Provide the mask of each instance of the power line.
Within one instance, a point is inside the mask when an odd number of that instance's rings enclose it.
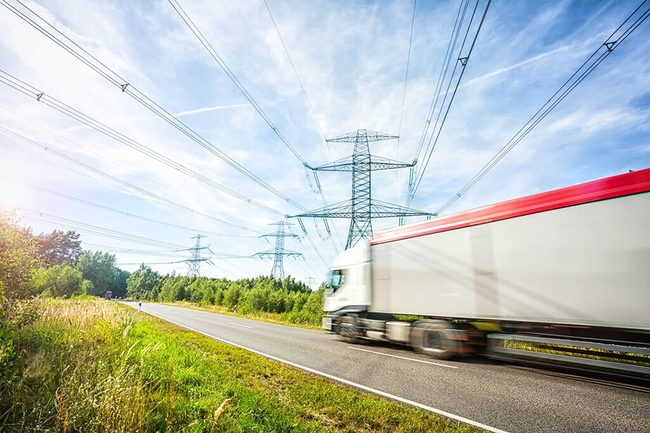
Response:
[[[320,131],[327,148],[330,153],[330,148],[328,143],[324,132],[316,114],[302,82],[284,41],[268,4],[267,0],[264,0],[264,3],[280,40],[284,50],[290,63],[300,87],[309,107],[315,121]],[[330,157],[331,159],[331,152]]]
[[[190,231],[207,233],[225,237],[248,238],[254,238],[258,236],[246,235],[236,235],[225,233],[220,233],[197,229],[179,225],[142,216],[95,203],[55,191],[42,187],[28,183],[6,178],[0,176],[1,178],[13,183],[18,184],[62,198],[93,207],[109,212],[120,214],[129,217],[167,226]]]
[[[125,181],[103,172],[97,169],[46,146],[40,144],[24,136],[6,128],[0,124],[0,131],[17,139],[47,152],[48,153],[58,157],[108,179],[125,187],[136,191],[163,203],[189,211],[197,215],[212,219],[221,223],[225,224],[245,230],[254,231],[245,227],[237,225],[225,220],[200,212],[170,200]]]
[[[213,145],[174,116],[141,92],[123,78],[85,50],[80,46],[21,2],[17,0],[20,5],[35,17],[57,33],[74,46],[72,47],[37,23],[23,12],[11,5],[4,0],[0,0],[1,4],[69,53],[95,71],[123,92],[127,94],[201,146],[230,165],[244,175],[291,205],[306,212],[306,208],[284,195],[248,170]],[[305,235],[321,259],[325,262],[306,230],[304,230]],[[36,99],[40,101],[44,95],[42,91],[36,94]],[[35,96],[18,88],[11,86],[30,96]]]
[[[242,94],[250,103],[267,124],[286,146],[303,165],[306,165],[306,161],[302,158],[296,150],[288,141],[270,119],[255,100],[245,88],[235,75],[188,15],[176,0],[168,0],[170,4],[174,9],[186,25],[202,44],[211,56],[217,63],[231,80]]]
[[[482,178],[522,140],[561,102],[601,63],[637,28],[650,16],[650,7],[641,13],[620,35],[619,30],[636,15],[647,0],[644,0],[606,40],[590,56],[516,133],[478,173],[457,193],[440,208],[437,213],[439,214],[447,209],[453,204]]]
[[[141,265],[149,266],[152,265],[164,265],[173,264],[184,263],[184,259],[180,261],[162,262],[143,262],[123,263],[116,263],[116,266],[122,266]]]
[[[96,58],[20,1],[15,1],[40,21],[60,35],[63,39],[52,33],[32,19],[26,13],[11,5],[5,0],[0,0],[4,6],[45,36],[92,69],[115,86],[168,123],[214,155],[218,157],[245,176],[281,199],[295,207],[302,210],[306,209],[267,183],[244,167],[186,125],[175,116],[167,111],[144,94],[127,81]]]
[[[416,180],[408,199],[407,206],[411,203],[417,191],[426,171],[432,155],[441,133],[454,100],[458,89],[480,32],[492,0],[488,0],[468,51],[465,55],[463,52],[480,0],[477,0],[473,11],[462,43],[459,52],[458,62],[456,62],[446,90],[434,127],[425,151],[426,159],[424,164],[421,168],[418,179]],[[449,101],[444,111],[444,115],[438,126],[439,122],[456,69],[460,63],[461,71],[459,75]]]
[[[126,188],[131,188],[166,204],[178,207],[189,211],[195,214],[234,226],[240,228],[257,233],[261,232],[236,225],[221,220],[210,215],[205,214],[169,200],[161,197],[155,194],[102,172],[76,160],[37,143],[30,139],[7,129],[0,125],[0,131],[12,136],[24,142],[47,152],[53,155],[70,162],[99,175],[122,185]],[[312,248],[316,253],[323,264],[327,269],[328,263],[323,257],[311,238],[307,236],[307,230],[300,220],[300,225]],[[62,166],[51,161],[47,162],[63,168]],[[14,148],[8,144],[0,142],[0,145],[5,145]],[[86,176],[78,172],[77,174]],[[70,170],[68,167],[64,169]]]
[[[163,248],[178,248],[183,246],[175,244],[144,237],[123,232],[109,229],[89,224],[29,209],[23,209],[23,211],[32,216],[26,216],[27,219],[54,224],[58,224],[67,228],[72,227],[79,230],[83,230],[95,235],[107,238]]]
[[[315,121],[320,131],[326,146],[330,160],[333,160],[330,147],[320,123],[318,119],[298,73],[294,63],[290,55],[268,4],[267,0],[264,0],[265,5],[283,48],[292,68]],[[328,205],[316,173],[312,171],[317,187],[314,191],[320,194],[324,206]],[[340,251],[334,241],[329,230],[329,225],[325,223],[327,231],[331,240],[332,245],[337,253]],[[334,225],[334,231],[340,243],[340,237]],[[309,178],[309,172],[306,172],[307,179],[311,187],[311,182]],[[336,178],[337,186],[340,191],[340,187],[338,184],[338,175]]]
[[[32,120],[20,115],[12,110],[2,106],[0,108],[17,117],[53,135],[55,135],[61,139],[94,155],[98,158],[108,162],[122,169],[139,177],[175,193],[187,196],[184,192],[182,193],[166,185],[148,177],[138,172],[132,170],[116,161],[110,159],[99,153],[63,136],[59,133],[52,130]]]
[[[426,140],[433,116],[437,107],[443,84],[447,75],[453,54],[455,48],[458,40],[468,5],[470,0],[466,0],[463,2],[459,2],[459,8],[447,47],[440,73],[429,109],[423,130],[414,159],[414,161],[419,160],[419,156]]]
[[[411,52],[412,43],[416,10],[417,0],[413,0],[413,11],[412,15],[410,35],[409,39],[408,48],[406,67],[402,100],[400,112],[400,117],[397,137],[397,154],[396,159],[399,160],[399,155],[400,141],[403,117],[406,93],[409,71]],[[395,178],[395,202],[397,198],[397,178],[398,174],[396,171]]]
[[[178,254],[174,254],[173,252],[167,252],[163,250],[140,250],[118,247],[92,243],[90,243],[83,241],[82,245],[90,247],[90,248],[107,252],[117,252],[125,254],[137,254],[149,256],[174,257],[178,257]]]
[[[268,212],[278,215],[283,215],[283,213],[230,189],[195,171],[190,169],[175,161],[128,137],[58,100],[45,94],[37,89],[3,70],[0,70],[0,82],[9,86],[15,89],[19,88],[24,90],[20,92],[30,96],[64,114],[145,155],[201,182],[207,185],[231,196]]]

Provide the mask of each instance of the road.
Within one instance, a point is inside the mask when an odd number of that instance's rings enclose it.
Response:
[[[650,389],[499,363],[481,359],[454,361],[438,361],[404,348],[381,344],[351,345],[338,340],[336,336],[322,332],[272,324],[176,307],[144,303],[141,308],[144,312],[219,340],[330,378],[339,382],[402,401],[494,432],[525,433],[559,432],[578,433],[650,432]],[[136,308],[137,303],[126,303]]]

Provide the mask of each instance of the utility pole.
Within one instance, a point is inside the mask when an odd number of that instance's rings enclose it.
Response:
[[[343,142],[354,143],[353,155],[319,167],[306,167],[314,171],[344,171],[352,173],[352,185],[351,200],[342,202],[306,213],[298,215],[288,216],[292,218],[311,217],[316,218],[350,218],[350,226],[346,246],[347,250],[363,239],[370,239],[372,232],[372,218],[379,218],[418,216],[426,216],[431,217],[433,214],[412,209],[377,200],[372,198],[371,175],[374,171],[413,167],[415,162],[411,164],[392,160],[370,154],[369,142],[396,139],[399,137],[361,129],[326,141],[330,142]]]
[[[302,257],[302,254],[284,249],[284,238],[297,238],[298,236],[294,234],[285,232],[285,227],[292,225],[284,221],[269,224],[274,225],[278,227],[275,233],[266,234],[259,237],[265,239],[273,237],[275,238],[275,248],[273,249],[254,254],[253,257],[262,258],[262,259],[272,257],[274,261],[271,273],[272,276],[280,280],[284,280],[285,275],[284,274],[283,261],[285,257],[291,257],[293,258]]]
[[[210,262],[210,259],[201,257],[202,250],[209,250],[209,246],[205,246],[201,247],[200,244],[201,238],[208,237],[199,234],[191,238],[196,239],[196,243],[194,247],[187,249],[178,251],[190,251],[191,255],[190,259],[185,260],[189,267],[188,271],[188,275],[192,277],[200,277],[200,266],[201,262]]]

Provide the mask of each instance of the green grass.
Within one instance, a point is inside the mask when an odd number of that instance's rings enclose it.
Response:
[[[213,305],[203,305],[185,301],[170,302],[160,304],[165,305],[175,306],[203,311],[245,318],[265,322],[316,330],[322,330],[321,323],[322,317],[326,313],[303,320],[296,320],[293,313],[250,312],[243,312],[240,310],[235,314],[232,309],[223,306]]]
[[[477,432],[476,428],[448,420],[427,412],[340,385],[174,326],[118,303],[98,301],[35,300],[40,314],[37,321],[18,330],[14,340],[20,373],[10,377],[3,376],[0,385],[0,432],[307,432]]]

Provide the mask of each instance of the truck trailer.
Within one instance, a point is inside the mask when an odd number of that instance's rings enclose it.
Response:
[[[511,339],[575,347],[579,350],[603,350],[650,357],[650,168],[495,204],[455,214],[373,233],[372,239],[343,252],[335,259],[327,279],[324,301],[323,329],[339,334],[345,341],[377,340],[410,345],[417,351],[446,360],[460,354],[490,351],[504,353],[520,351],[502,343]]]

